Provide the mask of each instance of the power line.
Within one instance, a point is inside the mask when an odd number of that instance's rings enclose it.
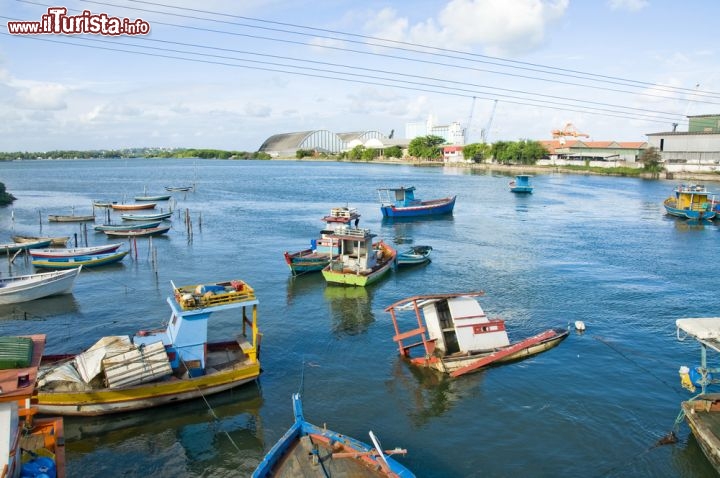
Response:
[[[352,78],[337,77],[310,73],[255,66],[250,66],[234,63],[185,57],[156,53],[152,53],[93,45],[84,45],[75,42],[42,37],[22,36],[23,39],[70,45],[78,47],[120,52],[159,58],[163,58],[234,67],[251,69],[276,73],[280,73],[324,79],[336,80],[353,83],[391,87],[408,90],[417,91],[469,98],[475,96],[480,99],[495,100],[497,95],[485,96],[476,92],[454,88],[443,87],[439,85],[411,86],[386,83],[379,81],[369,81],[357,79],[358,75],[363,78],[368,76],[349,73],[332,72],[338,74],[352,75]],[[633,120],[641,119],[647,122],[661,123],[665,124],[668,119],[656,119],[649,116],[645,118],[640,118],[618,111],[596,108],[575,109],[569,105],[543,105],[541,100],[523,99],[526,101],[520,101],[512,99],[504,99],[503,103],[538,107],[556,110],[591,114]],[[375,78],[376,80],[391,81],[401,81],[385,78]],[[0,32],[0,34],[18,38],[8,33]],[[260,63],[252,60],[234,60],[241,61]],[[184,53],[197,55],[200,53],[184,52]],[[431,89],[433,88],[444,88],[444,90]],[[143,47],[158,50],[153,47]],[[537,103],[528,103],[532,101]]]

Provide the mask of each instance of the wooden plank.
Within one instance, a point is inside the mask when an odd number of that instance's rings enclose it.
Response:
[[[457,377],[488,365],[500,359],[536,344],[556,335],[558,334],[553,330],[549,330],[524,340],[518,343],[479,359],[471,364],[456,370],[450,374],[453,377]]]

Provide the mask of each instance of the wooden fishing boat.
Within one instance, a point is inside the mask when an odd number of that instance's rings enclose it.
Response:
[[[683,184],[678,186],[674,190],[674,195],[667,198],[664,202],[664,206],[667,214],[686,219],[698,219],[711,220],[715,218],[717,214],[713,207],[714,199],[703,185],[692,184],[688,185]]]
[[[414,246],[402,251],[398,252],[396,262],[398,266],[407,266],[423,264],[430,262],[430,254],[432,250],[432,246],[422,245]]]
[[[192,191],[194,188],[194,186],[165,186],[166,191],[175,192],[183,192]]]
[[[378,189],[381,205],[381,210],[383,217],[392,218],[412,217],[419,216],[451,214],[455,204],[456,196],[451,196],[443,198],[423,201],[414,197],[415,187],[410,187],[388,188],[382,188]]]
[[[528,194],[533,192],[533,188],[530,184],[530,175],[516,175],[515,180],[509,182],[509,187],[511,192],[515,193],[524,194]]]
[[[716,353],[720,351],[720,317],[702,317],[676,319],[677,338],[684,341],[688,336],[694,339],[700,344],[700,364],[693,367],[684,366],[680,368],[681,385],[691,393],[693,397],[681,403],[681,412],[676,423],[678,427],[684,418],[701,449],[716,471],[720,474],[720,393],[708,393],[708,387],[720,383],[713,375],[718,373],[718,357]]]
[[[35,404],[36,394],[36,380],[41,359],[45,344],[45,335],[13,337],[0,337],[0,417],[0,475],[4,477],[47,477],[66,478],[63,418],[59,417],[37,417],[38,409]]]
[[[117,201],[101,201],[97,200],[99,201],[93,201],[92,205],[94,206],[92,207],[105,208],[110,208],[113,204],[117,204]]]
[[[370,430],[369,435],[373,444],[369,445],[351,437],[329,430],[326,426],[320,427],[305,420],[300,394],[295,393],[292,397],[295,422],[271,449],[253,473],[251,478],[290,477],[310,477],[314,476],[333,477],[353,477],[357,478],[370,477],[377,478],[381,477],[408,478],[415,476],[410,470],[392,457],[392,455],[403,455],[408,452],[404,449],[383,450],[376,435]]]
[[[483,291],[463,293],[420,295],[404,299],[385,308],[391,315],[395,330],[394,341],[398,343],[400,355],[410,360],[413,364],[437,370],[455,377],[479,370],[484,367],[526,358],[554,347],[567,337],[568,329],[552,329],[511,344],[507,334],[504,321],[500,319],[489,319],[475,297],[484,295]],[[402,311],[414,311],[416,316],[411,330],[401,331],[397,315]],[[405,346],[404,341],[413,338],[413,343]]]
[[[53,246],[63,247],[66,246],[70,236],[47,237],[21,236],[17,235],[12,237],[12,240],[17,243],[28,243],[43,242],[47,240],[51,241],[50,245]]]
[[[170,211],[169,212],[153,214],[121,214],[120,216],[122,220],[131,221],[145,221],[162,220],[171,218],[173,213],[174,212]]]
[[[338,245],[338,254],[330,257],[330,262],[322,271],[323,276],[328,283],[332,283],[362,286],[369,285],[379,280],[389,271],[395,260],[397,252],[392,247],[382,241],[373,244],[374,235],[368,229],[352,228],[340,228],[332,234],[328,234],[327,238]]]
[[[173,283],[173,294],[167,300],[172,313],[164,328],[140,331],[131,336],[116,336],[104,337],[83,353],[75,355],[44,355],[38,387],[38,405],[41,412],[64,415],[100,415],[137,410],[208,396],[256,380],[260,374],[259,352],[261,335],[258,328],[258,302],[253,288],[243,280],[176,287]],[[235,311],[239,313],[234,332],[227,332],[228,341],[210,342],[208,338],[208,326],[215,312]],[[68,372],[75,376],[67,380]],[[224,322],[229,316],[221,314]]]
[[[75,266],[74,270],[41,273],[16,276],[0,279],[0,304],[12,304],[25,302],[42,298],[54,295],[64,294],[72,292],[75,281],[80,272],[81,267]]]
[[[162,220],[158,220],[150,222],[143,223],[123,224],[106,224],[94,226],[94,230],[99,231],[125,231],[141,229],[157,228],[161,224]]]
[[[154,202],[149,202],[147,203],[123,204],[111,204],[110,207],[114,210],[119,210],[126,211],[151,209],[155,209],[156,203]]]
[[[317,239],[312,239],[310,248],[291,253],[286,251],[284,254],[285,259],[293,275],[303,274],[303,273],[320,271],[328,265],[332,256],[339,254],[339,243],[327,237],[340,228],[358,224],[360,215],[355,208],[343,207],[331,208],[330,214],[321,218],[325,222],[325,226],[320,232],[320,237]]]
[[[91,222],[95,220],[95,215],[48,215],[48,221],[53,222]]]
[[[95,246],[61,249],[30,249],[29,251],[30,255],[34,258],[63,257],[74,257],[88,255],[93,255],[114,252],[122,246],[122,243],[113,243],[115,244],[110,244]]]
[[[134,200],[139,201],[163,201],[171,199],[171,195],[153,195],[151,196],[136,196],[135,195]]]
[[[15,253],[22,250],[28,250],[34,248],[42,248],[49,247],[53,241],[50,237],[45,239],[39,240],[34,242],[30,242],[16,243],[18,242],[0,244],[0,254],[10,254]]]
[[[151,228],[123,230],[107,230],[103,231],[106,235],[110,236],[125,237],[146,237],[159,235],[167,233],[170,230],[171,226],[159,226],[157,227]]]
[[[80,266],[87,267],[85,268],[103,266],[119,262],[129,253],[129,249],[124,251],[117,251],[108,253],[66,257],[45,257],[33,258],[32,265],[38,268],[63,269],[74,268]]]

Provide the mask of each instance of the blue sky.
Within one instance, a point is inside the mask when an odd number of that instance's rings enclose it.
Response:
[[[337,132],[376,130],[403,138],[406,123],[424,121],[433,114],[437,124],[468,123],[471,142],[489,125],[488,140],[551,139],[551,131],[570,123],[593,140],[644,141],[647,133],[686,128],[685,115],[720,113],[720,57],[715,39],[720,2],[652,0],[474,0],[386,2],[377,1],[181,0],[70,0],[59,2],[3,0],[0,16],[0,151],[33,151],[138,147],[191,147],[254,151],[273,133],[325,129]],[[8,20],[38,21],[50,6],[64,6],[75,16],[82,11],[147,21],[152,29],[148,36],[54,35],[22,36],[8,34]]]

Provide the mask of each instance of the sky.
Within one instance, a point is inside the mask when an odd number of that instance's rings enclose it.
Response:
[[[552,138],[552,131],[570,125],[593,141],[647,141],[647,133],[687,130],[687,115],[720,114],[720,47],[716,39],[720,3],[715,0],[419,0],[409,1],[281,0],[60,0],[0,0],[0,151],[94,150],[141,147],[192,148],[257,151],[268,137],[280,133],[319,130],[336,132],[375,131],[403,139],[408,123],[426,122],[431,115],[436,126],[458,122],[468,130],[468,142]],[[9,21],[39,22],[51,7],[65,7],[69,16],[101,17],[144,21],[148,34],[111,36],[103,33],[11,35]]]

